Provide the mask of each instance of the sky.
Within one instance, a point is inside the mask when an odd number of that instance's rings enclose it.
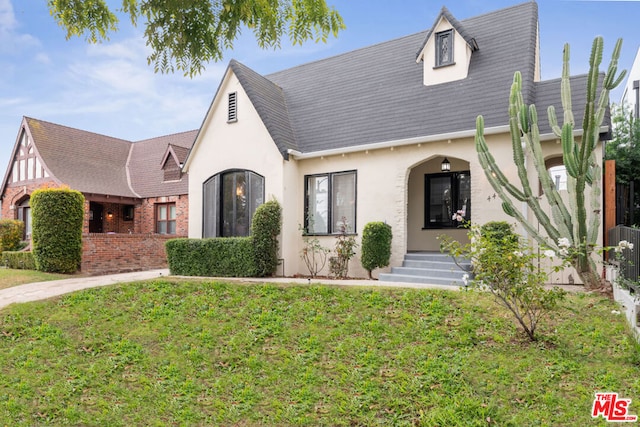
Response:
[[[118,33],[111,34],[109,41],[93,45],[80,38],[66,39],[64,31],[49,14],[46,0],[0,0],[0,172],[3,176],[17,136],[22,117],[26,116],[128,140],[135,141],[199,128],[230,60],[234,58],[262,75],[430,29],[442,7],[446,6],[459,21],[526,1],[518,0],[326,0],[342,14],[347,28],[324,43],[309,42],[301,46],[293,46],[284,39],[280,49],[260,50],[250,31],[245,31],[219,63],[209,63],[202,74],[191,79],[180,74],[156,74],[146,60],[149,53],[142,36],[143,27],[134,28],[123,16]],[[561,76],[563,44],[571,44],[571,74],[587,73],[592,40],[599,35],[604,36],[605,52],[603,63],[607,65],[615,40],[624,39],[619,69],[630,69],[640,46],[640,1],[614,1],[538,0],[542,80],[557,78]],[[619,102],[625,82],[611,94],[612,101]],[[110,4],[117,5],[119,1],[109,0]]]

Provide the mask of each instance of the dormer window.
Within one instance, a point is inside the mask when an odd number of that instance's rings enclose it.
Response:
[[[435,63],[436,67],[440,67],[454,64],[454,49],[453,51],[454,36],[453,29],[448,29],[450,30],[443,31],[436,34],[436,54]]]
[[[236,122],[237,120],[237,92],[233,92],[228,94],[228,122]]]

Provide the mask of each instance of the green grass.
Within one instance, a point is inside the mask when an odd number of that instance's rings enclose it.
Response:
[[[9,269],[5,268],[0,268],[0,289],[4,289],[10,287],[35,282],[54,280],[69,278],[74,276],[66,275],[62,274],[46,273],[33,270]]]
[[[210,282],[157,280],[82,291],[48,301],[8,306],[0,312],[0,425],[25,426],[40,425],[155,426],[178,425],[413,426],[538,426],[603,426],[607,422],[589,416],[595,391],[612,391],[632,400],[631,413],[640,415],[640,375],[638,347],[630,337],[623,316],[611,314],[616,305],[598,296],[570,295],[562,308],[542,325],[540,342],[527,343],[509,315],[483,294],[432,290],[343,288],[322,286],[245,285]]]

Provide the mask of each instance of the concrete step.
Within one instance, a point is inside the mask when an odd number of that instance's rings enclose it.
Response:
[[[458,260],[458,266],[450,255],[434,252],[418,252],[414,253],[406,253],[401,267],[392,267],[391,272],[387,273],[383,273],[378,276],[380,281],[408,283],[418,283],[453,286],[464,286],[463,276],[471,271],[471,263],[467,260],[462,259]]]

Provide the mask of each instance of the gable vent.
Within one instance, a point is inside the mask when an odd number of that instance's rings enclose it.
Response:
[[[228,122],[233,122],[237,121],[237,92],[233,92],[228,94]]]

